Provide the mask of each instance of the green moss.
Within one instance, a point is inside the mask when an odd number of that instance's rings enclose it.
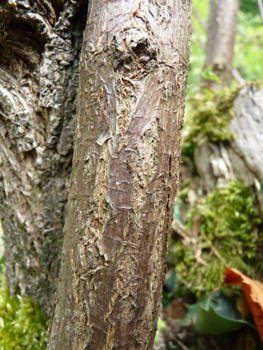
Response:
[[[38,303],[33,306],[29,298],[30,297],[22,297],[16,294],[11,300],[9,297],[9,290],[4,276],[1,277],[0,298],[0,350],[42,350],[46,349],[46,336],[47,328],[46,315]]]
[[[218,92],[210,93],[212,92],[207,93],[199,98],[195,98],[188,103],[186,111],[185,123],[185,127],[183,131],[183,146],[185,150],[192,145],[197,145],[199,146],[207,142],[229,141],[234,139],[235,135],[229,131],[229,124],[233,116],[233,102],[239,92],[245,85],[241,85],[232,89],[230,88],[226,88]],[[262,81],[255,82],[248,82],[246,83],[258,89],[262,88]]]
[[[229,124],[233,116],[233,102],[240,88],[236,88],[235,90],[225,89],[217,93],[205,95],[199,99],[193,100],[186,116],[186,122],[185,120],[186,127],[183,131],[183,141],[184,147],[188,147],[191,145],[201,145],[206,142],[211,141],[213,142],[230,140],[234,139],[234,135],[228,131]]]
[[[177,276],[183,281],[187,288],[193,292],[199,297],[209,293],[223,282],[223,273],[225,266],[213,252],[210,245],[202,234],[203,231],[209,240],[229,266],[237,269],[254,278],[256,273],[263,270],[259,253],[259,246],[262,241],[262,235],[257,233],[257,225],[261,223],[256,209],[253,191],[250,187],[245,187],[241,181],[237,180],[229,183],[224,187],[217,187],[214,192],[210,194],[197,205],[188,211],[188,218],[187,229],[191,231],[195,218],[200,217],[201,224],[197,241],[201,249],[201,254],[204,264],[198,262],[195,255],[196,245],[185,246],[180,239],[173,243],[172,249],[175,253],[175,268]]]

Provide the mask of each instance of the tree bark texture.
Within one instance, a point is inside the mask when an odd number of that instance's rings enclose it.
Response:
[[[211,66],[214,73],[218,75],[222,82],[221,84],[211,80],[206,80],[206,83],[210,86],[219,89],[223,87],[229,86],[232,79],[232,70],[236,29],[237,19],[239,4],[239,0],[210,0],[210,11],[208,33],[208,40],[206,50],[206,58],[205,67]]]
[[[124,350],[143,349],[152,349],[162,294],[162,287],[165,276],[167,249],[179,174],[181,139],[189,55],[191,2],[187,0],[129,0],[111,1],[95,0],[90,2],[88,21],[86,26],[80,63],[80,83],[73,166],[62,257],[62,270],[58,290],[58,297],[49,335],[48,350],[69,349],[120,349]]]
[[[39,300],[48,315],[51,314],[52,297],[56,290],[63,236],[64,216],[65,205],[67,201],[69,182],[71,171],[73,136],[76,105],[75,100],[79,82],[79,59],[88,6],[87,1],[24,1],[11,0],[0,3],[0,127],[1,131],[0,150],[1,181],[0,186],[0,216],[2,220],[5,237],[5,256],[7,280],[12,295],[18,288],[21,295],[28,294],[33,301]]]

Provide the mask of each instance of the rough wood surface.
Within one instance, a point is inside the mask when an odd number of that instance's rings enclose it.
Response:
[[[69,198],[62,258],[62,272],[58,292],[58,298],[51,326],[48,349],[88,349],[101,350],[120,349],[124,350],[143,349],[152,349],[161,300],[170,227],[178,182],[181,142],[189,53],[191,1],[185,0],[128,0],[111,1],[95,0],[90,2],[88,21],[86,27],[80,65],[80,85],[71,188]]]
[[[235,115],[230,124],[230,131],[236,134],[238,136],[230,143],[233,149],[243,160],[246,165],[255,175],[259,182],[263,182],[263,145],[262,141],[263,135],[263,90],[259,90],[255,87],[251,86],[245,86],[240,92],[234,103]]]
[[[7,281],[12,295],[18,289],[22,295],[28,294],[34,303],[38,299],[47,313],[51,313],[52,300],[56,289],[63,236],[65,205],[67,201],[69,182],[71,171],[74,119],[76,111],[76,94],[79,82],[79,59],[83,33],[85,26],[88,1],[25,1],[9,0],[0,3],[0,181],[0,216],[2,220],[5,238],[5,257]]]

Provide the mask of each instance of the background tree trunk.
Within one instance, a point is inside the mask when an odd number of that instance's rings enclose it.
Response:
[[[262,116],[263,110],[262,99],[263,91],[257,87],[248,85],[241,90],[235,100],[233,105],[234,111],[234,118],[230,121],[229,131],[235,134],[235,140],[227,142],[205,143],[200,147],[196,147],[195,154],[195,161],[198,173],[201,180],[201,184],[204,193],[210,193],[219,184],[226,183],[237,178],[242,179],[246,185],[254,185],[260,204],[261,200],[260,185],[263,180],[263,173],[262,169],[263,157],[262,159],[263,151],[261,137],[263,130]],[[261,204],[261,215],[263,212],[263,203]]]
[[[197,171],[200,177],[202,192],[206,194],[214,190],[218,184],[226,183],[237,178],[241,178],[246,185],[257,184],[256,186],[259,197],[260,183],[263,179],[263,174],[261,171],[261,147],[259,143],[261,130],[261,122],[259,117],[261,106],[260,99],[261,93],[256,85],[244,87],[239,93],[233,105],[234,111],[234,117],[230,124],[229,131],[235,134],[235,139],[230,142],[208,142],[201,145],[195,145],[195,161]],[[205,67],[212,65],[213,72],[217,74],[222,81],[222,85],[212,80],[207,80],[207,84],[217,89],[219,89],[230,85],[232,78],[232,68],[235,38],[239,4],[239,0],[222,0],[224,1],[210,0],[210,10],[208,36]]]
[[[210,0],[210,11],[208,31],[208,39],[207,43],[205,67],[212,66],[213,72],[222,80],[222,84],[216,82],[211,80],[206,80],[206,83],[210,86],[219,89],[223,87],[229,86],[232,79],[232,69],[234,50],[234,46],[238,11],[239,5],[239,0]]]
[[[12,296],[17,288],[22,295],[28,294],[34,303],[38,299],[49,316],[53,298],[56,288],[63,234],[65,203],[66,205],[71,167],[76,94],[79,82],[79,56],[82,43],[82,37],[85,26],[87,9],[87,0],[81,1],[10,1],[0,2],[0,127],[1,131],[0,146],[1,181],[0,188],[0,216],[2,220],[5,238],[5,251],[6,275]]]
[[[190,21],[191,3],[184,0],[154,1],[126,1],[108,2],[95,0],[90,3],[89,15],[84,37],[80,68],[80,83],[77,124],[71,186],[66,223],[62,263],[62,272],[58,290],[58,298],[52,321],[48,349],[152,349],[162,293],[162,286],[165,276],[166,256],[179,172],[181,139],[189,55]]]

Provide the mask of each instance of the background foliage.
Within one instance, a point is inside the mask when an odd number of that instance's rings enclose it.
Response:
[[[191,55],[186,106],[185,125],[183,130],[182,169],[180,177],[180,189],[173,219],[181,220],[182,232],[177,231],[172,237],[168,262],[174,273],[169,275],[164,287],[163,307],[172,309],[175,300],[182,300],[189,310],[179,325],[194,326],[195,332],[193,337],[193,327],[189,331],[191,335],[185,338],[184,343],[188,349],[219,349],[226,348],[223,344],[228,346],[229,342],[225,333],[242,326],[248,321],[250,325],[245,331],[253,337],[255,346],[251,343],[249,349],[262,349],[260,339],[253,325],[253,317],[238,313],[237,306],[242,297],[241,287],[223,287],[217,295],[217,305],[221,305],[226,315],[219,315],[214,305],[207,301],[214,298],[215,293],[210,294],[215,288],[220,286],[224,278],[223,272],[227,265],[240,270],[254,279],[262,279],[262,221],[257,207],[258,203],[253,186],[238,180],[216,187],[214,191],[207,195],[200,182],[194,158],[195,149],[205,143],[215,149],[223,144],[227,145],[234,137],[227,128],[233,115],[233,101],[242,86],[234,78],[229,88],[216,92],[205,87],[202,78],[217,79],[209,67],[204,70],[210,0],[193,0]],[[263,27],[256,0],[240,0],[233,67],[245,82],[252,82],[258,88],[262,88],[263,68],[262,61]],[[203,339],[200,335],[212,336],[216,334],[223,334],[218,344],[219,338]],[[175,349],[181,348],[175,340]],[[196,232],[195,224],[199,221],[199,226]],[[222,260],[214,253],[213,249],[218,253]],[[232,336],[238,337],[243,331]]]
[[[263,40],[262,29],[262,24],[257,5],[257,0],[240,0],[240,10],[238,16],[238,22],[235,47],[234,62],[234,66],[245,80],[260,80],[263,76],[262,53]],[[193,0],[193,10],[192,21],[193,31],[191,43],[191,56],[189,70],[189,76],[188,85],[197,84],[201,84],[202,82],[201,77],[203,73],[205,58],[205,49],[207,36],[209,9],[209,0]],[[236,81],[233,81],[232,85],[236,85]]]

